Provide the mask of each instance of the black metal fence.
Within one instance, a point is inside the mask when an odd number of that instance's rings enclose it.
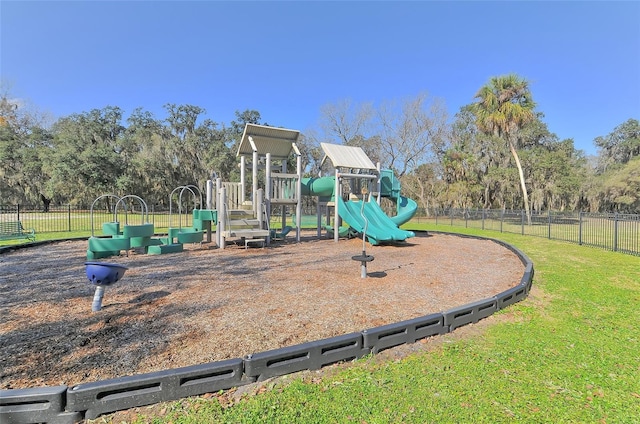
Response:
[[[98,209],[92,211],[88,208],[78,208],[71,205],[50,206],[46,212],[41,208],[25,205],[0,205],[0,222],[20,221],[24,228],[34,229],[36,233],[73,232],[90,232],[95,229],[96,234],[101,233],[101,223],[111,221],[115,217],[112,210]],[[156,228],[165,229],[171,226],[186,226],[191,225],[192,217],[189,212],[180,214],[176,211],[170,212],[168,208],[150,205],[146,216],[139,209],[126,211],[121,210],[117,217],[122,222],[133,224],[152,223]]]
[[[463,209],[429,210],[422,209],[418,212],[411,222],[420,223],[428,223],[439,225],[458,226],[541,237],[611,250],[632,255],[640,256],[640,214],[602,213],[572,212],[555,212],[535,213],[531,215],[529,220],[524,210],[517,211],[478,209]]]
[[[640,214],[569,212],[550,212],[532,214],[529,221],[524,210],[457,209],[435,210],[420,209],[411,222],[418,223],[428,223],[439,225],[459,226],[541,237],[595,247],[640,256]],[[92,215],[88,208],[76,208],[71,205],[51,206],[47,212],[38,207],[19,205],[0,205],[0,222],[21,221],[24,228],[34,228],[36,233],[69,232],[101,232],[101,223],[109,221],[113,213],[106,210],[94,210]],[[165,229],[171,226],[191,226],[191,213],[178,214],[162,207],[150,205],[148,211],[148,217],[143,217],[139,211],[131,210],[118,218],[126,223],[151,222],[158,229]],[[313,214],[315,208],[308,207],[307,214]]]
[[[94,231],[97,236],[102,232],[101,223],[117,220],[126,224],[138,224],[149,223],[153,224],[157,231],[161,232],[170,227],[187,227],[192,225],[192,209],[183,209],[181,214],[177,207],[172,210],[164,206],[148,205],[147,215],[144,215],[137,204],[130,204],[127,210],[121,208],[115,217],[112,204],[111,209],[103,207],[92,210],[88,207],[76,207],[70,204],[57,206],[51,206],[44,212],[42,207],[25,205],[0,205],[0,222],[20,221],[24,228],[35,230],[36,234],[64,232],[89,233]],[[303,216],[315,214],[315,205],[303,205]],[[280,213],[277,207],[272,210],[276,220]]]

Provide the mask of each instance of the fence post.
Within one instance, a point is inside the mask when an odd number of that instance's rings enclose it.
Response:
[[[501,209],[500,224],[500,231],[502,234],[503,230],[504,213],[504,208],[502,211]]]
[[[486,229],[485,228],[485,211],[486,211],[484,207],[482,210],[482,230]]]
[[[466,209],[464,210],[465,224],[465,228],[468,228],[468,210]]]
[[[579,211],[579,225],[578,244],[581,245],[582,245],[582,239],[583,221],[582,223],[583,212],[581,211]]]
[[[524,235],[525,217],[525,210],[521,210],[521,235]]]
[[[72,205],[68,204],[68,231],[70,232],[72,231],[71,224],[71,206]]]
[[[550,209],[549,208],[548,215],[548,239],[551,239],[551,233],[552,217],[552,213]]]
[[[613,247],[613,251],[617,251],[618,249],[618,214],[616,211],[614,214],[614,234]]]
[[[20,204],[17,204],[17,220],[20,221]]]

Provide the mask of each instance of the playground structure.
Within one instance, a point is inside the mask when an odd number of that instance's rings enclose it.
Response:
[[[179,186],[170,195],[170,211],[168,232],[166,237],[155,237],[155,229],[153,224],[148,222],[148,208],[146,202],[137,195],[126,195],[122,197],[111,194],[103,195],[94,200],[90,209],[91,225],[91,236],[88,241],[87,259],[92,260],[120,255],[121,250],[127,252],[132,249],[137,249],[151,255],[179,252],[183,250],[183,243],[201,243],[207,229],[210,238],[211,221],[216,221],[216,211],[204,210],[196,207],[202,205],[202,195],[196,186]],[[95,236],[94,208],[103,199],[115,199],[112,221],[102,223],[102,237]],[[184,213],[183,208],[183,196],[184,192],[191,193],[193,201],[193,227],[183,226]],[[137,202],[140,208],[140,224],[129,224],[129,211],[127,207],[127,201]],[[177,227],[172,226],[173,210],[173,197],[179,189],[178,208],[178,223]],[[124,209],[124,222],[122,226],[118,215],[119,210]]]
[[[301,154],[296,144],[300,131],[250,124],[246,124],[237,153],[241,173],[239,183],[223,182],[218,178],[208,180],[206,190],[206,208],[203,208],[203,196],[198,187],[191,185],[177,187],[170,195],[170,222],[167,236],[156,238],[153,224],[148,222],[148,208],[143,199],[133,194],[121,197],[111,194],[98,197],[91,206],[92,233],[86,258],[92,260],[118,255],[124,250],[139,249],[149,254],[182,252],[184,243],[202,243],[205,235],[209,243],[215,226],[216,245],[222,249],[232,240],[249,245],[268,246],[272,240],[283,240],[289,232],[295,231],[295,241],[300,241],[302,196],[318,196],[316,213],[318,238],[324,228],[337,241],[342,237],[361,236],[373,245],[403,241],[414,236],[412,232],[399,229],[400,225],[410,220],[416,212],[418,204],[400,194],[400,185],[391,170],[380,170],[359,147],[320,143],[325,155],[323,162],[330,160],[335,175],[315,178],[302,178]],[[96,237],[94,233],[94,206],[103,198],[116,199],[113,211],[113,220],[102,224],[103,237]],[[129,225],[128,201],[138,202],[142,221],[137,225]],[[388,217],[379,205],[383,197],[391,199],[396,205],[396,215]],[[182,222],[187,209],[183,198],[191,194],[193,215],[191,227]],[[271,228],[272,214],[277,208],[281,213],[280,228]],[[178,224],[173,227],[173,201],[177,194]],[[296,165],[295,173],[288,172],[287,165],[293,155]],[[251,188],[249,194],[246,172],[251,169]],[[120,208],[124,210],[124,225],[117,219]],[[287,222],[290,211],[294,222]],[[262,178],[265,187],[258,187]]]
[[[300,241],[302,196],[318,196],[316,215],[318,236],[324,228],[338,241],[341,236],[362,235],[367,227],[366,239],[372,244],[404,241],[414,235],[409,231],[400,230],[399,226],[411,219],[417,211],[417,204],[412,200],[400,195],[400,185],[391,170],[380,170],[359,147],[320,143],[325,155],[324,162],[329,159],[336,173],[332,176],[313,178],[302,178],[301,155],[296,143],[300,135],[299,131],[250,124],[246,124],[237,154],[240,160],[241,183],[224,183],[216,178],[214,195],[214,182],[210,179],[207,184],[207,209],[214,209],[214,198],[219,219],[216,234],[218,247],[224,249],[228,239],[240,238],[245,240],[245,244],[254,242],[268,245],[273,238],[282,238],[295,228],[296,241]],[[380,207],[381,197],[387,197],[397,204],[397,214],[392,217],[387,216]],[[281,224],[279,229],[271,229],[272,211],[280,206]],[[246,171],[251,165],[251,197],[247,196],[247,184]],[[287,169],[288,160],[294,155],[297,172],[289,173]],[[295,208],[293,221],[290,226],[287,221],[287,208]],[[264,188],[258,188],[259,170],[264,170]],[[364,193],[371,193],[365,203]]]
[[[156,242],[150,240],[154,232],[153,225],[148,223],[148,211],[146,203],[140,197],[133,195],[128,195],[121,197],[111,194],[106,194],[95,199],[91,206],[90,212],[91,222],[91,236],[88,241],[87,259],[92,260],[119,255],[122,250],[127,251],[133,248],[143,248]],[[113,208],[113,221],[102,223],[102,232],[105,237],[96,237],[94,225],[94,207],[103,199],[117,199]],[[140,207],[140,225],[129,224],[129,215],[126,202],[129,199],[137,201]],[[118,211],[121,206],[124,211],[124,225],[121,231],[118,215]]]
[[[191,243],[202,243],[204,237],[204,233],[207,232],[209,241],[210,237],[211,221],[216,221],[215,211],[202,209],[202,194],[196,186],[190,185],[176,187],[169,196],[169,226],[166,238],[161,238],[162,244],[150,248],[148,254],[155,254],[170,253],[178,251],[182,251],[184,244]],[[186,217],[187,213],[183,200],[184,193],[191,194],[193,204],[192,209],[193,218],[191,227],[189,228]],[[178,192],[178,226],[173,226],[173,219],[175,215],[173,209],[173,204],[174,196]]]

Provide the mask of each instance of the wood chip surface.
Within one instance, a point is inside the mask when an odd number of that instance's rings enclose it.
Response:
[[[221,250],[212,245],[185,245],[185,252],[155,256],[132,252],[100,261],[126,265],[128,269],[120,281],[106,288],[101,311],[91,312],[91,306],[95,287],[88,282],[85,269],[87,241],[66,241],[18,250],[0,255],[0,389],[7,389],[76,384],[245,356],[249,354],[358,331],[442,311],[492,296],[518,284],[525,269],[516,254],[494,242],[450,235],[419,233],[403,245],[373,246],[366,244],[366,253],[375,257],[367,266],[367,278],[362,280],[360,264],[351,258],[362,254],[363,244],[361,239],[342,240],[318,239],[314,232],[304,232],[300,244],[290,234],[285,242],[277,242],[266,248],[234,246]]]

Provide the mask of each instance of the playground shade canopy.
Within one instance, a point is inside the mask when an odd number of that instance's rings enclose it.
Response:
[[[255,147],[259,156],[264,156],[270,152],[272,159],[287,159],[290,155],[293,148],[293,143],[297,142],[300,135],[300,131],[253,124],[246,124],[238,149],[237,156],[246,155],[252,155]],[[253,141],[253,146],[250,142]]]
[[[325,153],[325,160],[328,156],[335,168],[347,168],[369,170],[377,170],[376,166],[368,157],[361,147],[348,146],[326,143],[321,143],[321,147]]]

